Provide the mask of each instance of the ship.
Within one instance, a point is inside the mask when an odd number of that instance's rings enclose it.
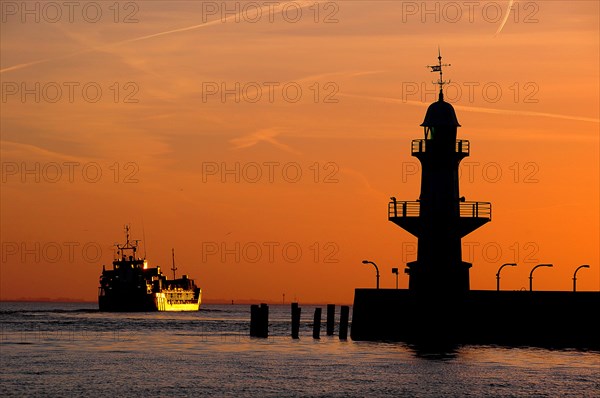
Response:
[[[198,311],[201,303],[201,288],[197,287],[195,281],[184,274],[181,278],[176,278],[176,272],[174,249],[172,249],[172,263],[173,278],[169,279],[161,270],[161,266],[149,267],[146,257],[139,257],[138,250],[139,240],[129,240],[129,226],[125,226],[126,244],[115,244],[116,254],[110,270],[103,266],[98,294],[99,311],[116,312],[182,311]]]

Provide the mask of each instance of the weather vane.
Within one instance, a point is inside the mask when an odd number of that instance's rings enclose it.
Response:
[[[447,66],[451,66],[451,64],[442,64],[442,58],[439,46],[438,47],[438,64],[436,65],[429,65],[426,67],[431,68],[431,72],[439,72],[440,76],[438,81],[432,83],[437,84],[440,86],[440,92],[442,92],[443,86],[445,84],[446,84],[450,83],[450,79],[449,81],[444,81],[443,78],[443,67]]]

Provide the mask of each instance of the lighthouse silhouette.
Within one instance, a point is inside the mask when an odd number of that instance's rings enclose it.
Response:
[[[440,88],[438,101],[431,104],[427,110],[422,126],[424,130],[424,138],[412,140],[411,154],[420,161],[422,173],[420,194],[418,201],[399,201],[393,196],[388,208],[388,219],[418,238],[417,260],[408,263],[405,271],[409,276],[409,290],[418,292],[450,294],[468,291],[470,287],[469,278],[469,271],[471,264],[462,260],[461,239],[465,236],[491,220],[491,204],[487,202],[466,201],[459,193],[459,163],[470,154],[470,143],[466,140],[457,139],[457,130],[460,126],[453,105],[444,101],[443,86],[449,82],[443,81],[443,68],[450,65],[442,63],[441,54],[438,49],[438,64],[430,66],[432,72],[439,72],[438,84]]]
[[[444,101],[443,88],[448,82],[443,80],[444,65],[438,49],[438,63],[428,67],[439,74],[439,99],[428,107],[423,124],[423,138],[412,140],[411,152],[420,162],[422,171],[420,195],[416,201],[400,201],[392,197],[388,209],[388,219],[418,238],[417,260],[406,264],[409,277],[409,289],[356,288],[352,310],[351,339],[358,340],[406,341],[424,352],[446,352],[457,344],[477,344],[524,345],[558,347],[575,347],[600,350],[600,325],[593,316],[600,307],[600,292],[471,290],[469,279],[471,264],[462,260],[461,239],[492,220],[492,205],[488,202],[466,201],[459,191],[459,163],[470,154],[470,142],[456,137],[460,125],[452,105]]]

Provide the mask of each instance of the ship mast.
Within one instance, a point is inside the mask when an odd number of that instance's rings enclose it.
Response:
[[[176,278],[176,274],[175,272],[177,269],[175,265],[174,254],[174,248],[172,248],[172,266],[171,270],[173,271],[173,280],[177,279]]]
[[[131,250],[133,255],[129,257],[132,261],[136,259],[137,246],[140,241],[139,239],[131,240],[130,242],[130,227],[127,223],[124,228],[126,237],[126,243],[124,244],[115,243],[114,245],[117,249],[117,254],[122,260],[126,260],[125,250]]]

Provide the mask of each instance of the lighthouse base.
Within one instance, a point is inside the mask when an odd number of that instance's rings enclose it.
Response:
[[[452,294],[470,291],[470,284],[469,270],[473,264],[464,261],[452,266],[433,264],[422,263],[417,261],[407,263],[408,268],[404,271],[409,275],[409,290],[417,292],[426,292],[445,293]]]
[[[408,290],[388,289],[355,289],[351,335],[353,340],[376,340],[399,341],[427,345],[468,344],[484,344],[516,346],[524,345],[548,347],[567,347],[600,350],[600,325],[593,316],[600,307],[600,292],[583,292],[469,291],[461,295],[440,294],[432,296]]]

